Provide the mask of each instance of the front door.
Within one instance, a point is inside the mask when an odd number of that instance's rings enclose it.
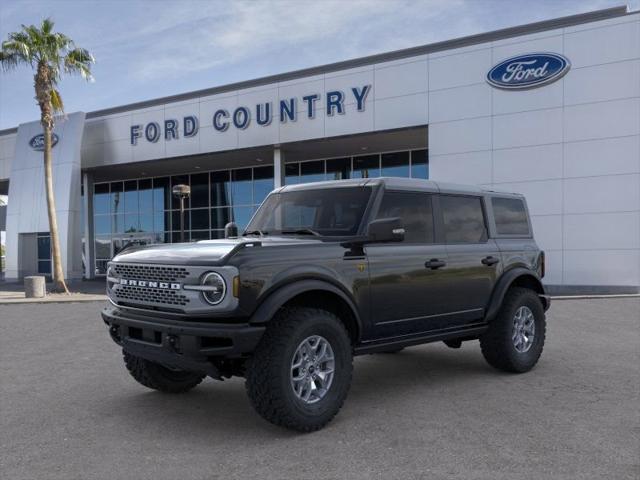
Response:
[[[366,245],[365,251],[368,259],[370,274],[371,317],[375,338],[402,336],[441,328],[447,313],[445,284],[443,280],[447,262],[446,247],[435,243],[435,234],[432,195],[427,193],[386,190],[376,217],[381,218],[401,217],[405,230],[405,238],[403,242],[396,242]]]

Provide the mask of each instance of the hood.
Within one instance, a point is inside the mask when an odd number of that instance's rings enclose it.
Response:
[[[156,264],[189,265],[221,265],[226,263],[235,253],[246,248],[264,248],[273,246],[294,245],[306,245],[323,242],[319,239],[311,238],[287,237],[245,237],[234,239],[206,240],[193,243],[163,244],[131,247],[121,252],[113,258],[113,262]]]

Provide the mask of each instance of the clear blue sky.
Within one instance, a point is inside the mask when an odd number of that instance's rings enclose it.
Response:
[[[63,80],[61,91],[67,112],[94,110],[353,58],[561,16],[624,4],[624,0],[316,0],[262,0],[258,1],[174,0],[139,1],[129,0],[51,0],[47,1],[3,0],[0,4],[0,38],[6,41],[7,34],[25,24],[38,23],[44,16],[52,16],[58,30],[74,38],[79,46],[89,49],[98,60],[94,68],[95,83],[88,84],[76,78]],[[14,127],[20,123],[37,119],[39,115],[34,99],[32,73],[25,67],[15,72],[0,74],[0,129]],[[640,8],[640,0],[630,0],[631,8]]]

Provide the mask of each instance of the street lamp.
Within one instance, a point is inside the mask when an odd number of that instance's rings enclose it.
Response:
[[[190,195],[190,188],[188,185],[180,184],[173,186],[172,191],[173,195],[180,200],[180,242],[183,243],[184,241],[184,202]]]

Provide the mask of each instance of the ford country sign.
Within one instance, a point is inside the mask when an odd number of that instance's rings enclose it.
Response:
[[[34,150],[39,151],[44,151],[45,145],[44,134],[38,134],[31,138],[29,144]],[[54,133],[52,133],[51,144],[52,149],[58,142],[60,138]]]
[[[570,67],[570,63],[568,59],[560,54],[550,53],[533,53],[518,56],[507,59],[492,68],[487,75],[487,82],[497,88],[510,90],[527,89],[539,87],[550,83],[560,78],[566,74]]]

